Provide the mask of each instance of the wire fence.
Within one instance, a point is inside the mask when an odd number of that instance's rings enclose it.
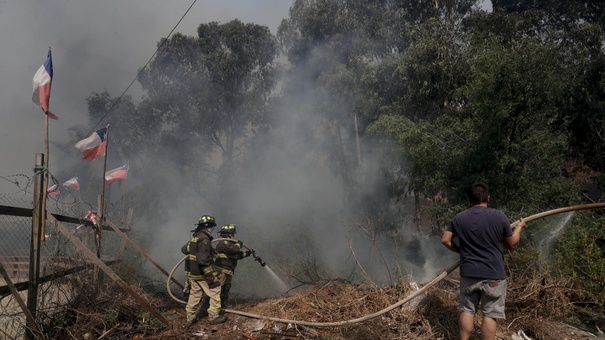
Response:
[[[40,276],[37,294],[35,321],[39,327],[52,324],[52,320],[59,311],[63,311],[79,297],[91,291],[91,287],[95,287],[95,268],[55,223],[46,220],[39,250],[40,258]],[[0,176],[9,183],[7,193],[0,193],[0,262],[6,271],[8,278],[15,286],[21,299],[27,302],[30,272],[30,258],[32,247],[33,176],[22,175]],[[93,253],[97,252],[97,230],[86,215],[96,210],[96,206],[82,201],[78,192],[63,190],[60,194],[53,196],[47,195],[47,213],[52,214],[67,231]],[[26,317],[16,298],[12,293],[5,278],[0,275],[0,339],[12,339],[23,337],[27,328]],[[124,246],[124,242],[116,233],[106,230],[101,232],[101,246],[99,250],[101,260],[108,262],[117,261],[116,254],[120,253]],[[117,209],[122,204],[108,204],[103,215],[109,220],[123,223],[125,216],[124,211]]]

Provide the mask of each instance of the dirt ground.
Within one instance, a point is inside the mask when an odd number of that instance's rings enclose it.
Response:
[[[327,340],[372,339],[457,339],[457,320],[456,301],[448,299],[453,295],[447,295],[448,301],[440,300],[444,297],[442,289],[437,296],[428,294],[415,310],[409,310],[403,306],[362,323],[338,327],[317,328],[259,319],[243,316],[227,312],[228,321],[219,325],[210,325],[207,317],[200,320],[190,328],[184,328],[185,316],[184,307],[173,309],[169,313],[174,321],[172,330],[153,335],[135,334],[133,339],[234,339],[250,340],[323,339]],[[373,291],[345,285],[306,291],[287,298],[237,304],[231,310],[284,319],[294,319],[315,322],[332,322],[352,319],[375,312],[397,301],[397,298],[406,294],[404,289],[397,293],[393,293],[394,289]],[[499,321],[497,339],[534,340],[569,340],[596,339],[595,335],[558,321],[541,319],[524,322],[524,329],[514,329],[517,319]],[[479,329],[480,325],[477,320],[473,339],[480,339]],[[335,305],[348,310],[339,314],[335,312]]]
[[[229,319],[225,324],[212,326],[208,323],[207,319],[203,319],[189,329],[184,329],[181,323],[174,325],[173,331],[151,336],[136,336],[132,339],[208,339],[259,340],[314,339],[345,339],[336,328],[321,328],[297,327],[291,326],[288,330],[288,325],[274,322],[248,318],[232,314],[228,314]],[[525,340],[529,339],[558,340],[566,340],[597,339],[595,335],[561,323],[555,322],[543,321],[542,337],[528,337],[533,331],[523,332],[527,337],[523,338],[519,331],[510,331],[501,326],[495,339],[514,339]],[[386,335],[382,339],[413,339],[405,337],[398,337],[394,335]],[[365,327],[372,327],[373,322],[366,322]],[[456,337],[449,338],[443,337],[439,339],[456,339]],[[367,338],[368,340],[377,338]]]

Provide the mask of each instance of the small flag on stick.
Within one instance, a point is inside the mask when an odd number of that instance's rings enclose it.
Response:
[[[50,196],[56,196],[60,195],[60,191],[57,184],[55,184],[53,185],[47,189],[47,194]]]
[[[127,178],[128,168],[128,164],[126,164],[118,168],[107,171],[105,174],[106,185],[108,186],[115,181],[119,179],[125,179]]]
[[[64,187],[69,188],[76,190],[80,190],[80,186],[79,181],[77,177],[73,177],[65,182],[63,184]]]
[[[106,152],[106,142],[107,128],[103,128],[94,132],[88,137],[78,142],[75,146],[78,149],[82,152],[83,158],[85,160],[94,160],[100,156],[104,156]]]

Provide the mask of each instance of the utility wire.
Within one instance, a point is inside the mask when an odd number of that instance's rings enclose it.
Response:
[[[108,110],[93,127],[91,134],[95,129],[101,122],[111,111],[123,97],[130,88],[138,78],[142,72],[149,64],[163,46],[185,17],[197,1],[198,0],[194,0],[193,2],[177,23],[170,32],[165,40],[158,47],[153,54],[145,64],[139,71],[137,74],[120,96],[119,96]]]
[[[86,136],[88,136],[97,130],[95,130],[108,115],[112,112],[113,108],[117,105],[127,92],[132,86],[138,78],[142,72],[149,64],[157,54],[158,52],[168,40],[173,33],[198,0],[194,0],[189,7],[181,17],[169,33],[165,40],[157,47],[153,54],[148,60],[143,67],[139,70],[134,78],[126,88],[116,100],[115,100],[107,111],[99,120],[93,127]],[[54,165],[67,157],[72,152],[70,152],[52,164]]]

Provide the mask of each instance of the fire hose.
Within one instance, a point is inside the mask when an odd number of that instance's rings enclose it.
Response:
[[[362,317],[353,319],[335,322],[312,322],[288,319],[271,317],[229,309],[225,309],[225,312],[247,317],[266,320],[283,323],[290,323],[294,325],[301,325],[315,327],[331,327],[342,326],[366,321],[386,313],[409,302],[423,293],[427,290],[435,285],[445,278],[459,266],[460,261],[458,260],[418,290],[394,304],[374,313],[366,315]],[[568,212],[592,209],[605,208],[605,203],[594,203],[590,204],[572,206],[550,210],[529,216],[523,219],[527,222],[548,216]],[[170,291],[169,286],[172,274],[185,258],[183,258],[174,268],[170,274],[167,281],[167,287],[170,294],[175,300],[186,303],[175,298]],[[515,221],[510,227],[518,226],[519,221]]]

